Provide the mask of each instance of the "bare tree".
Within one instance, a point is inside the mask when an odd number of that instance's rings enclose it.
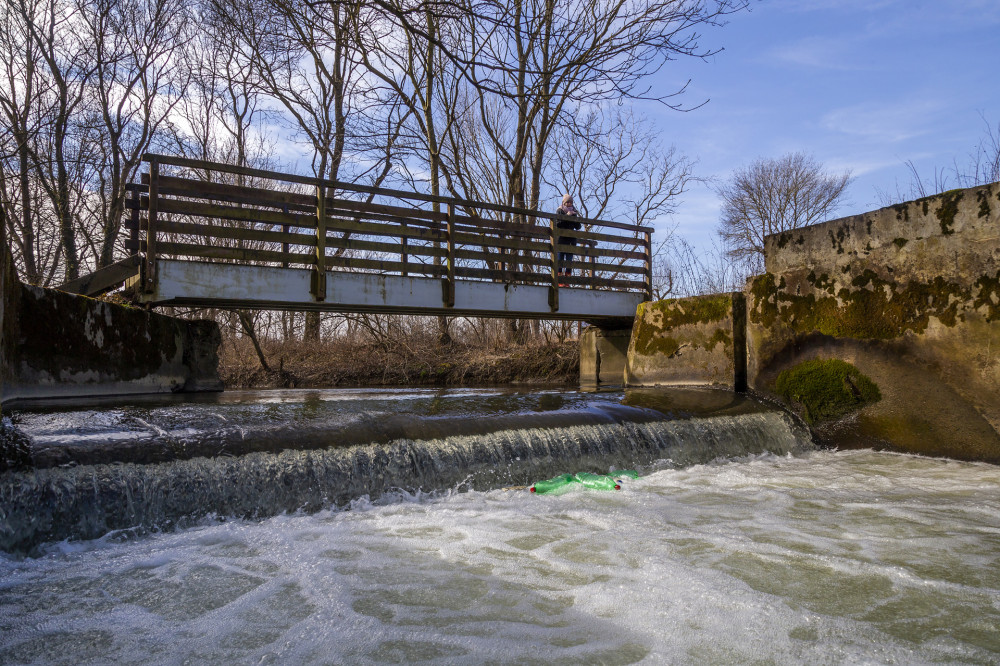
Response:
[[[35,195],[32,148],[38,131],[38,108],[41,102],[39,89],[42,83],[38,66],[40,57],[24,16],[36,14],[35,8],[22,7],[6,2],[0,9],[0,65],[3,69],[0,84],[0,109],[4,127],[0,134],[0,156],[3,162],[0,172],[0,206],[16,263],[22,268],[22,276],[28,283],[37,284],[41,282],[41,269],[38,262],[38,237],[34,201]]]
[[[93,217],[100,221],[99,245],[96,249],[98,267],[109,265],[115,260],[115,251],[125,207],[125,186],[134,179],[140,165],[140,159],[178,102],[185,97],[187,76],[176,54],[183,44],[186,13],[184,3],[174,0],[77,0],[85,37],[84,43],[92,72],[87,87],[90,100],[89,114],[94,118],[92,138],[94,160],[90,188],[95,191]]]
[[[81,39],[74,29],[74,23],[80,19],[76,8],[58,0],[43,0],[37,4],[28,0],[15,0],[16,19],[22,22],[28,39],[34,42],[37,56],[44,69],[44,84],[41,129],[37,136],[39,140],[30,150],[37,181],[51,203],[59,239],[65,279],[73,279],[79,276],[81,259],[79,249],[78,226],[82,157],[77,125],[79,121],[77,114],[84,95],[84,83],[89,75],[89,67]]]
[[[728,181],[719,186],[716,191],[722,199],[722,211],[719,230],[727,254],[734,260],[754,259],[762,265],[765,236],[820,222],[828,218],[841,204],[847,187],[851,180],[850,172],[835,174],[825,172],[822,165],[810,156],[800,153],[792,153],[776,159],[758,159],[748,166],[736,170]]]
[[[680,154],[673,146],[664,147],[646,121],[630,112],[614,107],[611,111],[600,113],[596,111],[581,115],[581,119],[555,133],[552,148],[552,155],[544,181],[554,194],[572,193],[584,217],[596,219],[627,218],[629,223],[644,226],[654,223],[657,219],[675,212],[680,197],[693,181],[699,180],[693,173],[694,162]]]

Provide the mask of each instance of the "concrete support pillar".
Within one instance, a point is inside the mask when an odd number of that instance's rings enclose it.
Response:
[[[632,332],[631,328],[623,329],[603,329],[592,325],[584,330],[580,338],[580,384],[586,386],[608,385],[623,386],[627,354]]]

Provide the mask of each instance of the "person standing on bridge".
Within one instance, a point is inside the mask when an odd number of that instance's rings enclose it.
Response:
[[[562,199],[562,203],[556,212],[561,215],[575,217],[579,217],[579,213],[575,207],[573,197],[569,194],[565,194]],[[558,274],[561,276],[570,276],[573,270],[568,266],[564,268],[564,265],[572,261],[574,254],[570,252],[558,252]],[[555,227],[562,229],[578,231],[581,229],[581,223],[573,220],[558,220]],[[557,245],[568,245],[575,246],[577,243],[577,238],[572,236],[558,236],[556,240]]]

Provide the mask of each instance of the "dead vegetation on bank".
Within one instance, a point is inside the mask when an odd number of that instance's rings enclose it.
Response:
[[[579,381],[579,351],[577,341],[560,336],[530,336],[519,342],[479,336],[464,336],[443,342],[431,332],[410,332],[406,335],[381,338],[369,335],[340,336],[317,340],[259,338],[259,354],[250,336],[227,334],[220,349],[220,375],[227,388],[316,388],[346,386],[441,385],[574,384]]]

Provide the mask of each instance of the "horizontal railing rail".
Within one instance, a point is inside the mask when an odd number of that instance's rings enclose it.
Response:
[[[324,301],[328,271],[370,272],[442,278],[444,307],[454,305],[455,279],[549,285],[551,309],[557,310],[561,286],[651,293],[651,228],[603,220],[577,218],[503,205],[373,187],[184,158],[147,154],[142,157],[149,167],[138,183],[129,186],[128,249],[142,257],[142,288],[147,294],[155,291],[157,258],[188,259],[285,267],[308,267],[313,271],[312,292],[316,301]],[[580,230],[558,228],[564,219],[580,223]],[[560,261],[559,253],[570,253],[571,259]],[[560,275],[560,269],[573,271],[573,275]]]

